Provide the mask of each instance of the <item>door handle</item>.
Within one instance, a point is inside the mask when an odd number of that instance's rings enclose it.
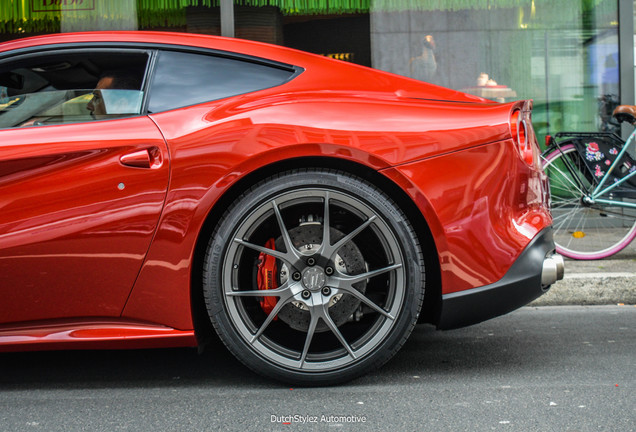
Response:
[[[152,147],[147,149],[135,151],[121,156],[120,161],[122,165],[137,168],[156,169],[162,166],[163,160],[160,149],[156,147]]]

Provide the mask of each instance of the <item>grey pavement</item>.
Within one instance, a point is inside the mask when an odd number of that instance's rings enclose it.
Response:
[[[625,249],[619,253],[607,259],[590,261],[565,260],[565,274],[564,279],[552,285],[549,291],[531,304],[533,306],[582,305],[606,305],[615,304],[636,305],[636,240]]]
[[[345,385],[319,388],[293,388],[256,376],[234,359],[219,340],[213,340],[201,356],[193,349],[5,353],[0,356],[0,430],[12,432],[117,432],[207,431],[270,432],[347,432],[351,431],[430,432],[636,432],[636,308],[632,306],[569,306],[561,307],[528,307],[474,326],[441,332],[428,325],[418,325],[398,354],[382,368]],[[314,423],[303,423],[294,417],[315,417]]]

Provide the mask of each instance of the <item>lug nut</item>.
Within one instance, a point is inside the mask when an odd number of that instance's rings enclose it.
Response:
[[[323,287],[321,291],[324,296],[326,296],[330,295],[331,291],[332,290],[328,287]]]
[[[292,276],[293,280],[298,281],[302,278],[300,277],[302,277],[300,272],[297,271],[292,274]]]
[[[314,258],[312,257],[311,257],[307,259],[307,265],[310,266],[314,266],[316,262]]]
[[[310,298],[311,296],[311,295],[310,291],[306,290],[303,290],[301,294],[302,298],[305,299],[305,300]]]
[[[324,271],[326,275],[332,275],[334,272],[333,268],[331,267],[326,267]]]

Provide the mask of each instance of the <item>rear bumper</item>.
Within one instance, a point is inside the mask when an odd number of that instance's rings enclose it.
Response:
[[[553,241],[552,228],[550,227],[541,231],[530,243],[513,264],[501,280],[492,284],[472,289],[444,295],[442,297],[442,310],[440,319],[437,325],[438,329],[450,329],[462,327],[480,322],[512,311],[527,304],[547,292],[551,284],[563,278],[564,269],[562,257],[554,254],[555,246]]]

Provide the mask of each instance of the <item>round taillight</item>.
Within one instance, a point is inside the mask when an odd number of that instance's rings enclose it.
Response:
[[[517,142],[518,138],[518,126],[519,122],[520,110],[515,110],[512,114],[511,116],[510,123],[511,134],[514,141]]]
[[[510,126],[512,137],[515,142],[516,143],[522,158],[527,164],[532,165],[534,161],[534,156],[531,143],[528,142],[528,137],[525,120],[521,118],[521,110],[516,110],[511,114]]]

